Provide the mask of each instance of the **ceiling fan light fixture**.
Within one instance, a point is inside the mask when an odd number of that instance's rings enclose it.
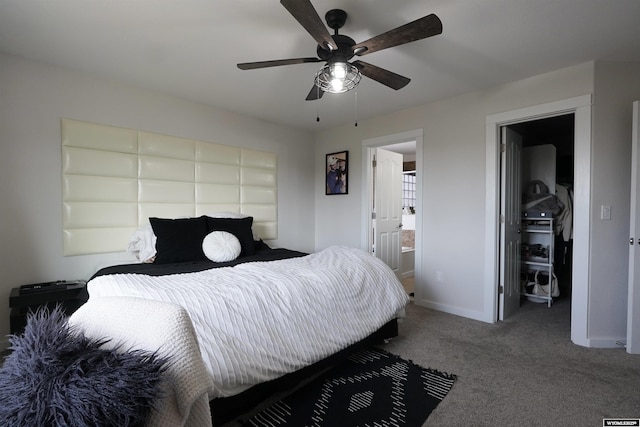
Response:
[[[311,57],[241,63],[237,65],[239,69],[244,70],[325,61],[326,65],[315,74],[313,87],[305,99],[311,101],[320,99],[325,92],[344,93],[356,87],[363,75],[394,90],[398,90],[404,87],[410,82],[408,78],[360,60],[348,63],[356,55],[360,56],[434,36],[442,33],[442,21],[433,13],[373,37],[363,42],[357,43],[350,37],[339,33],[339,29],[343,27],[347,19],[347,13],[340,9],[331,9],[325,15],[325,20],[328,27],[335,31],[332,36],[309,0],[280,0],[280,2],[317,43],[316,50],[317,57]]]
[[[319,70],[315,76],[315,83],[317,87],[325,92],[336,93],[344,93],[356,87],[361,79],[361,74],[357,67],[345,61],[337,61],[328,63]]]

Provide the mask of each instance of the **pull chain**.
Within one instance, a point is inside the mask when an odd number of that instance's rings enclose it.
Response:
[[[358,125],[358,101],[357,97],[358,93],[356,88],[355,90],[355,127],[359,126]]]
[[[319,108],[320,96],[319,92],[320,90],[318,86],[316,84],[317,95],[316,102],[317,110],[317,114],[316,121],[319,122],[320,122],[319,113]]]

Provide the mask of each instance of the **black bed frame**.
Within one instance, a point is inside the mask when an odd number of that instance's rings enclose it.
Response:
[[[358,350],[364,347],[380,343],[398,335],[398,326],[397,319],[392,319],[371,335],[360,341],[312,365],[270,381],[256,385],[245,391],[235,396],[214,399],[210,401],[213,427],[221,426],[225,427],[242,426],[250,418],[262,409],[292,393],[329,370]]]

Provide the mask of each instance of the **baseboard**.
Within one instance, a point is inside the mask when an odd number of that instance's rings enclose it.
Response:
[[[404,279],[412,277],[414,277],[414,270],[410,270],[401,273],[401,278]]]
[[[592,348],[625,348],[626,336],[624,337],[609,337],[587,338],[587,347]]]
[[[459,307],[447,305],[423,299],[417,299],[413,301],[417,305],[432,309],[454,315],[460,316],[474,320],[481,321],[487,323],[494,323],[487,320],[484,312],[477,311],[464,309]]]

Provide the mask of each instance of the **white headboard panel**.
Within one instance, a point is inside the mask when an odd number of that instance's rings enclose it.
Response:
[[[277,238],[277,161],[276,154],[145,132],[66,119],[62,119],[63,191],[63,233],[64,255],[74,255],[124,251],[131,235],[152,216],[168,218],[190,217],[228,211],[254,216],[254,233],[266,240]]]

